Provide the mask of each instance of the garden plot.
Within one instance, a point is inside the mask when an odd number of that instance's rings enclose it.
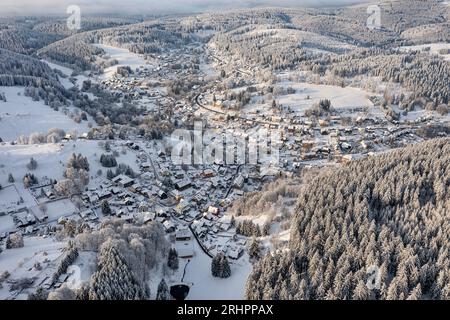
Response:
[[[6,213],[12,209],[16,209],[20,207],[27,207],[32,206],[36,204],[36,202],[34,198],[29,191],[29,190],[24,188],[21,183],[18,183],[6,185],[6,182],[5,185],[0,191],[0,213]]]
[[[20,195],[14,185],[9,185],[11,186],[3,187],[0,191],[0,213],[8,207],[16,204],[21,201],[20,200]]]
[[[3,216],[0,216],[0,235],[4,233],[8,233],[15,230],[16,228],[15,224],[12,217],[13,216],[7,215]]]
[[[38,206],[31,207],[31,211],[36,215],[40,215],[44,214],[48,217],[46,223],[58,221],[59,218],[68,217],[75,214],[79,211],[75,206],[70,199],[61,199],[55,201],[47,202]]]
[[[79,132],[87,132],[89,129],[85,120],[80,123],[77,123],[62,112],[56,111],[45,105],[43,101],[33,101],[30,97],[24,96],[24,87],[8,87],[0,86],[0,92],[5,94],[7,102],[0,101],[0,138],[4,141],[11,141],[16,139],[21,135],[29,135],[35,132],[47,133],[50,128],[59,128],[68,131],[75,129]]]

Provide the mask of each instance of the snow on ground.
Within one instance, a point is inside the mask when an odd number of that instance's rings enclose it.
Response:
[[[68,199],[61,199],[56,201],[46,202],[45,205],[45,213],[48,217],[46,223],[54,222],[58,221],[59,218],[64,217],[68,217],[73,215],[77,213],[78,211],[72,201]],[[41,211],[42,206],[38,205],[30,208],[33,213],[37,211]]]
[[[22,248],[4,250],[0,255],[0,274],[7,271],[11,274],[8,280],[15,280],[27,277],[27,278],[36,277],[33,287],[39,286],[47,277],[51,277],[57,265],[58,260],[63,254],[62,250],[66,244],[65,242],[58,242],[51,238],[35,237],[24,238],[24,247]],[[3,287],[0,291],[0,299],[4,300],[11,296],[7,282],[3,282]],[[37,262],[41,264],[42,270],[38,270],[33,267]],[[26,299],[26,294],[16,296],[15,298]]]
[[[73,77],[72,76],[74,70],[70,68],[54,63],[50,62],[46,60],[40,60],[48,64],[50,68],[60,70],[65,76],[66,74],[67,78],[58,77],[59,80],[63,86],[67,89],[68,89],[74,86],[74,85],[69,79],[69,77]],[[76,80],[76,85],[80,88],[81,88],[83,81],[87,80],[89,78],[85,75],[83,74],[79,74],[74,77]]]
[[[21,135],[28,135],[34,132],[46,133],[50,128],[59,128],[68,131],[75,129],[80,133],[89,131],[86,120],[78,124],[60,111],[56,111],[45,105],[43,101],[33,101],[30,97],[24,96],[24,88],[20,87],[8,87],[0,86],[0,92],[6,95],[7,102],[0,101],[0,137],[5,141],[10,141],[16,139]]]
[[[6,186],[1,189],[0,190],[0,211],[4,208],[12,204],[14,204],[20,201],[20,196],[17,190],[14,185],[9,185],[11,186]]]
[[[13,216],[7,215],[3,216],[0,216],[0,234],[13,231],[16,229],[14,221],[12,217]]]
[[[148,64],[146,60],[139,55],[131,52],[129,50],[112,46],[101,44],[95,44],[95,46],[104,50],[108,56],[112,59],[116,59],[118,62],[118,64],[104,69],[104,74],[100,77],[104,79],[109,79],[116,73],[117,67],[122,66],[129,66],[133,70],[140,67]]]
[[[306,83],[296,83],[288,81],[282,81],[279,85],[284,88],[291,87],[297,91],[293,94],[287,94],[273,97],[278,103],[285,107],[289,106],[294,111],[302,114],[316,103],[323,99],[330,99],[333,108],[343,111],[347,109],[371,107],[374,112],[373,104],[369,99],[370,93],[359,88],[335,86],[331,85],[321,85]],[[254,103],[250,103],[244,107],[243,111],[249,113],[257,113],[265,110],[268,111],[271,107],[271,100],[263,104],[260,103],[260,99],[254,99]]]
[[[51,69],[55,69],[60,71],[67,76],[71,76],[73,69],[59,65],[60,64],[53,63],[46,60],[41,60],[41,61],[46,63]]]
[[[362,107],[373,107],[373,103],[369,99],[369,93],[363,90],[358,88],[344,87],[328,85],[320,85],[305,83],[293,83],[287,85],[296,90],[295,94],[286,95],[282,96],[277,99],[278,103],[283,105],[292,107],[294,111],[299,111],[303,112],[314,104],[319,102],[322,99],[327,99],[331,100],[332,106],[336,109],[348,109]]]
[[[239,300],[244,298],[244,292],[246,281],[252,267],[245,253],[238,261],[229,259],[232,273],[231,277],[226,279],[216,278],[211,275],[211,259],[204,253],[195,240],[193,240],[194,244],[194,251],[195,255],[186,267],[185,283],[192,284],[186,300],[230,300],[234,299]],[[185,263],[183,263],[184,259],[180,259],[180,268],[184,267]]]
[[[95,185],[96,173],[100,168],[103,175],[97,178],[104,179],[106,175],[107,168],[102,167],[99,160],[102,153],[106,153],[104,149],[99,146],[98,141],[88,140],[78,140],[64,143],[52,144],[30,145],[12,145],[6,144],[0,145],[0,184],[4,185],[8,185],[8,174],[12,173],[16,181],[20,182],[23,176],[29,171],[26,166],[32,157],[37,161],[38,167],[33,172],[39,179],[45,176],[58,180],[63,178],[63,174],[66,168],[67,161],[73,153],[80,153],[88,158],[89,166],[90,164],[91,185]],[[136,154],[130,150],[123,155],[118,148],[119,154],[116,158],[118,164],[122,163],[129,164],[137,173],[138,169],[136,162]],[[112,150],[115,150],[114,144],[111,143]]]
[[[431,54],[435,54],[440,56],[444,58],[446,61],[450,61],[450,53],[448,54],[440,54],[439,51],[443,49],[445,49],[450,50],[450,43],[431,43],[429,44],[418,45],[410,46],[406,46],[400,47],[400,50],[407,51],[423,50],[426,48],[430,48],[428,52]]]

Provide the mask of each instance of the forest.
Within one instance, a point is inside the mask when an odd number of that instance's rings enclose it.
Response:
[[[299,186],[300,191],[292,222],[289,250],[268,254],[255,265],[246,285],[246,297],[250,299],[358,299],[450,299],[450,217],[450,142],[448,137],[421,143],[351,163],[339,169],[326,170]],[[374,274],[377,280],[373,287],[371,281]]]

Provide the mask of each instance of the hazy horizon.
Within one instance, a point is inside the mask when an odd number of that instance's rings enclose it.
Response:
[[[188,0],[173,0],[164,2],[151,0],[130,0],[126,1],[112,0],[41,0],[37,3],[31,0],[3,0],[0,4],[0,11],[2,16],[45,15],[65,15],[68,5],[78,5],[84,14],[148,14],[181,13],[198,12],[231,9],[260,7],[264,6],[285,7],[309,7],[332,6],[354,4],[368,2],[363,0]]]

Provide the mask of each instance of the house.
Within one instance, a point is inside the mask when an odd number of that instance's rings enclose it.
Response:
[[[40,222],[44,222],[47,218],[48,220],[48,215],[45,213],[39,205],[31,207],[30,206],[29,211],[35,216],[39,223]]]
[[[302,143],[302,147],[306,149],[311,149],[315,144],[315,142],[313,141],[303,141]]]
[[[214,175],[214,171],[210,169],[207,169],[203,171],[203,177],[207,178],[215,176]]]
[[[91,209],[87,209],[89,210],[86,210],[79,212],[80,217],[84,219],[90,216],[91,215],[93,215],[93,211]]]
[[[161,189],[158,188],[157,193],[158,197],[161,199],[166,199],[167,197],[167,195],[165,191]]]
[[[166,155],[164,150],[160,149],[158,152],[158,156],[161,157],[165,157],[165,155]]]
[[[121,203],[123,205],[127,206],[132,205],[134,204],[134,200],[130,197],[126,197]]]
[[[168,220],[166,220],[163,222],[163,226],[164,228],[166,233],[170,233],[174,231],[175,231],[175,225],[173,224],[174,223]]]
[[[44,191],[45,196],[50,199],[52,200],[56,198],[56,195],[53,189],[48,188],[47,187]]]
[[[189,202],[185,201],[181,201],[174,209],[175,213],[179,216],[183,215],[191,209]]]
[[[89,203],[96,203],[98,200],[98,196],[96,194],[92,193],[90,194],[88,194],[88,199]]]
[[[233,247],[229,247],[228,251],[227,249],[227,254],[230,259],[236,260],[240,258],[243,255],[244,251],[242,247],[232,246]]]
[[[165,209],[163,208],[158,208],[155,210],[158,217],[163,217],[163,218],[168,216],[168,215]]]
[[[183,179],[184,177],[184,173],[181,171],[179,170],[174,173],[174,178],[179,179]]]
[[[156,217],[156,213],[152,212],[144,212],[142,215],[142,220],[144,224],[150,222],[154,221]]]
[[[191,182],[189,180],[185,179],[180,181],[179,181],[175,183],[175,188],[180,191],[185,190],[191,187]]]
[[[209,212],[205,212],[203,215],[203,218],[207,220],[215,220],[216,218],[217,217],[213,214]]]
[[[352,161],[353,159],[354,161],[354,156],[350,154],[346,155],[343,155],[341,159],[341,162],[344,163],[348,163]]]
[[[346,142],[344,142],[341,144],[341,148],[345,150],[348,150],[352,148],[350,144]]]
[[[101,200],[111,197],[111,192],[107,190],[99,190],[101,191],[97,191],[98,200]]]
[[[127,214],[121,215],[120,218],[125,221],[128,222],[132,222],[134,220],[134,216],[132,214],[128,213]]]
[[[176,241],[187,241],[191,239],[191,233],[189,229],[185,227],[184,227],[177,230],[175,235]]]
[[[208,211],[208,213],[210,213],[214,215],[218,215],[220,211],[220,209],[216,207],[212,206],[209,206]]]
[[[154,176],[152,172],[147,172],[149,171],[142,173],[140,177],[141,177],[141,179],[145,181],[149,181],[155,178],[154,177]]]
[[[131,178],[123,174],[121,174],[112,179],[113,182],[124,188],[128,187],[134,184],[134,179]]]
[[[244,183],[244,177],[242,175],[238,175],[235,179],[233,183],[234,187],[238,189],[241,189],[243,187]]]
[[[36,219],[35,216],[27,212],[19,212],[18,214],[17,212],[15,219],[17,226],[28,226],[28,225],[36,223]]]

